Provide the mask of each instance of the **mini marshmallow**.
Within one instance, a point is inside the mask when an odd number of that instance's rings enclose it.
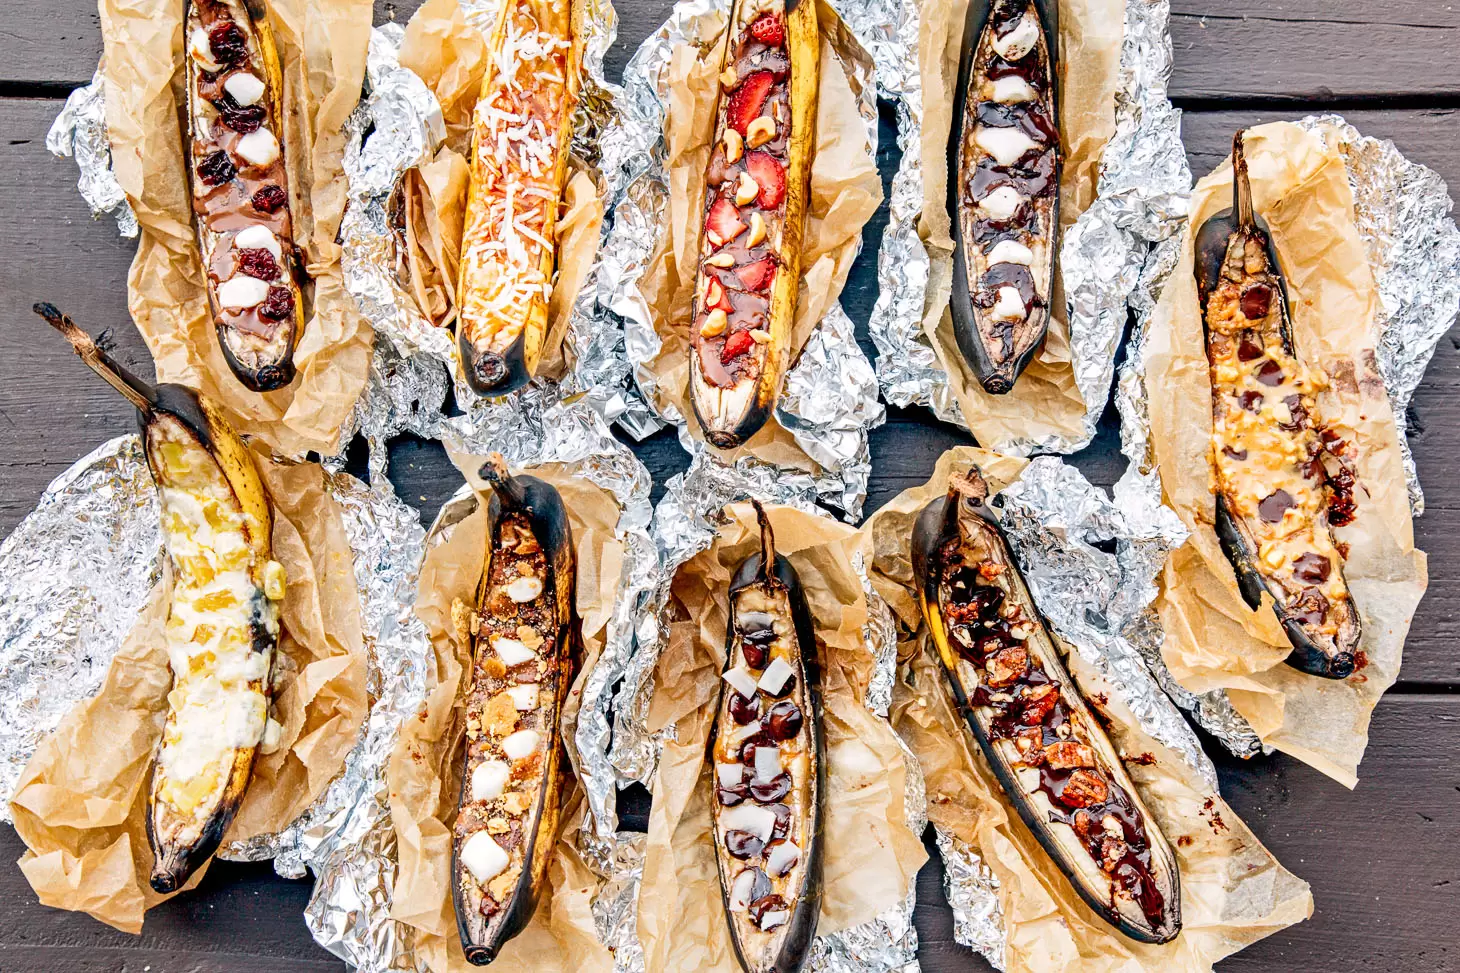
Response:
[[[204,69],[214,73],[222,67],[212,55],[208,34],[202,27],[194,27],[190,33],[188,47],[190,55]]]
[[[1037,90],[1024,79],[1015,75],[1009,75],[993,80],[992,85],[992,96],[994,101],[1005,104],[1021,103],[1035,100],[1038,96]]]
[[[265,84],[251,73],[244,71],[232,73],[224,82],[224,89],[239,106],[252,106],[260,101],[266,89]]]
[[[976,209],[984,218],[997,222],[1006,222],[1014,218],[1025,198],[1011,186],[1001,186],[977,202]]]
[[[524,684],[508,688],[506,691],[513,701],[515,708],[519,711],[528,711],[533,709],[537,706],[538,694],[538,687],[534,684]]]
[[[722,673],[722,677],[736,692],[747,698],[753,698],[756,691],[756,680],[749,670],[742,665],[726,670]]]
[[[515,603],[521,604],[529,602],[538,597],[543,592],[543,583],[535,577],[525,576],[519,576],[507,585],[504,590],[510,599]]]
[[[759,689],[772,697],[780,694],[789,680],[794,675],[794,671],[784,658],[777,656],[767,667],[759,682]]]
[[[529,729],[525,729],[513,733],[503,740],[501,746],[508,757],[514,760],[522,759],[532,754],[537,749],[540,737],[536,731]]]
[[[999,288],[996,302],[990,313],[995,320],[1006,321],[1022,320],[1026,315],[1025,305],[1017,288],[1012,286],[1004,286]]]
[[[1028,266],[1032,265],[1034,257],[1033,253],[1028,247],[1013,240],[1001,240],[986,255],[987,262],[990,266],[1001,263]]]
[[[257,306],[268,297],[269,285],[265,282],[246,275],[239,275],[221,283],[216,290],[219,303],[223,308],[236,309],[245,309]]]
[[[479,884],[484,884],[494,878],[506,869],[510,860],[508,853],[500,847],[488,833],[479,830],[466,840],[461,847],[460,858]]]
[[[489,760],[477,765],[472,774],[470,784],[470,793],[472,801],[488,801],[496,799],[502,795],[510,775],[510,767],[505,761]]]
[[[266,227],[258,224],[252,224],[239,231],[234,238],[234,246],[239,249],[264,249],[269,251],[277,262],[283,258],[281,248],[276,235]]]
[[[235,154],[252,166],[268,166],[278,160],[280,153],[279,143],[273,134],[265,129],[261,128],[240,137],[235,147]]]
[[[994,50],[1001,57],[1011,62],[1020,60],[1033,49],[1040,35],[1039,21],[1032,12],[1026,11],[1017,25],[1009,32],[1001,37],[995,36],[993,43]]]
[[[997,164],[1004,166],[1012,166],[1032,150],[1039,147],[1038,143],[1016,127],[994,127],[981,125],[976,128],[974,139],[976,145],[995,160]]]
[[[716,765],[717,783],[722,787],[733,787],[743,782],[744,764],[737,763],[721,763]]]
[[[537,659],[536,653],[519,640],[502,636],[491,638],[491,646],[505,666],[515,666]]]

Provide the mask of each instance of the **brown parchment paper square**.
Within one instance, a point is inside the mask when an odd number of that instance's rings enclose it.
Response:
[[[1178,973],[1210,970],[1219,959],[1310,915],[1313,903],[1306,883],[1284,869],[1221,798],[1182,757],[1149,737],[1103,677],[1074,651],[1065,658],[1073,677],[1105,726],[1130,775],[1175,852],[1181,874],[1183,931],[1175,941],[1163,946],[1142,945],[1124,938],[1086,906],[1013,810],[981,752],[951,704],[942,668],[926,642],[912,575],[909,547],[915,517],[929,501],[945,494],[950,475],[977,463],[995,492],[1016,479],[1026,462],[970,447],[958,447],[942,455],[929,483],[906,491],[872,517],[861,532],[873,584],[899,619],[901,672],[894,685],[893,724],[918,758],[926,777],[929,820],[956,841],[976,852],[998,878],[1009,973]]]
[[[287,388],[263,394],[247,390],[231,373],[219,347],[207,300],[205,278],[192,224],[191,198],[181,127],[185,103],[183,3],[172,0],[100,0],[106,116],[115,173],[142,227],[129,277],[129,310],[155,361],[158,378],[196,388],[227,409],[238,431],[264,439],[281,455],[300,458],[309,450],[333,454],[341,425],[350,413],[367,376],[373,334],[343,286],[336,237],[346,198],[342,125],[357,103],[363,81],[372,10],[370,0],[269,0],[270,21],[278,46],[284,84],[282,141],[289,181],[294,230],[312,286],[304,288],[308,318],[293,357],[299,374]]]
[[[667,231],[661,235],[637,286],[649,310],[662,349],[651,361],[635,366],[657,410],[678,409],[695,440],[704,440],[689,397],[689,334],[703,220],[704,176],[713,145],[720,72],[728,36],[723,21],[704,50],[684,44],[673,49],[664,82],[670,98],[665,115],[666,172],[669,188]],[[882,201],[881,183],[873,156],[867,151],[866,125],[857,108],[857,99],[840,58],[850,33],[825,2],[818,2],[817,14],[821,36],[819,93],[815,153],[810,175],[798,303],[792,327],[789,363],[792,368],[813,331],[838,299],[859,249],[862,228]],[[729,462],[748,454],[773,465],[816,472],[820,469],[774,417],[738,450],[714,451]]]
[[[743,503],[725,508],[730,518],[710,547],[684,564],[673,579],[668,620],[670,639],[657,665],[648,725],[653,733],[675,723],[675,731],[665,742],[654,784],[637,926],[647,973],[678,973],[685,970],[739,972],[727,932],[711,830],[711,770],[704,757],[719,695],[728,612],[727,593],[732,574],[760,546],[753,508]],[[818,934],[832,933],[867,921],[902,900],[926,857],[920,838],[907,828],[905,808],[906,767],[904,753],[887,722],[867,709],[863,701],[874,662],[861,633],[869,610],[860,580],[850,560],[858,534],[850,527],[788,507],[767,507],[778,552],[790,560],[802,582],[814,620],[822,665],[828,784],[825,831],[824,896]]]
[[[1257,613],[1246,608],[1215,534],[1210,454],[1211,392],[1193,265],[1192,229],[1232,203],[1230,160],[1197,184],[1180,258],[1154,313],[1144,351],[1153,459],[1159,468],[1164,498],[1193,533],[1166,565],[1157,606],[1167,635],[1162,653],[1174,677],[1193,693],[1222,688],[1265,743],[1294,756],[1351,788],[1356,783],[1373,707],[1399,673],[1403,643],[1427,582],[1426,555],[1416,549],[1395,420],[1376,364],[1371,327],[1379,298],[1353,218],[1353,202],[1342,158],[1319,138],[1288,122],[1250,129],[1245,142],[1256,208],[1268,222],[1289,285],[1296,345],[1302,357],[1326,371],[1331,386],[1318,396],[1321,415],[1357,448],[1358,508],[1355,523],[1335,531],[1336,540],[1350,545],[1344,571],[1364,626],[1360,649],[1368,662],[1345,681],[1306,675],[1282,663],[1291,648],[1268,603]]]
[[[456,319],[456,290],[470,170],[471,124],[489,54],[483,31],[469,23],[457,0],[427,0],[408,21],[398,63],[419,75],[441,104],[448,136],[430,161],[405,173],[396,205],[402,207],[399,278],[425,318],[440,327],[451,327]],[[558,259],[538,375],[559,381],[571,366],[564,343],[574,303],[596,259],[604,214],[603,187],[594,169],[573,155],[554,237],[558,247]]]
[[[28,847],[19,865],[43,905],[87,913],[125,932],[141,932],[144,911],[169,897],[153,892],[148,883],[152,857],[145,830],[147,792],[153,756],[162,733],[172,679],[163,635],[172,583],[166,572],[115,657],[96,696],[77,704],[37,749],[19,779],[11,805],[16,829]],[[282,632],[273,672],[274,699],[270,715],[283,727],[278,747],[258,755],[247,793],[223,844],[281,830],[303,812],[338,774],[369,710],[360,611],[351,552],[338,508],[317,465],[276,464],[257,446],[252,454],[270,495],[274,513],[273,556],[287,571],[287,588],[281,614]],[[207,865],[195,872],[183,891],[196,886]]]
[[[921,156],[924,202],[918,230],[931,258],[923,327],[945,372],[966,423],[979,442],[995,445],[1014,439],[1080,436],[1087,408],[1075,383],[1069,340],[1069,330],[1057,255],[1048,339],[1010,392],[999,397],[984,392],[956,345],[949,308],[952,285],[952,219],[947,206],[948,171],[947,144],[954,124],[953,106],[968,0],[931,0],[920,7],[919,58],[923,97]],[[1119,84],[1120,57],[1124,36],[1125,0],[1060,0],[1060,128],[1065,156],[1060,188],[1060,224],[1067,231],[1095,198],[1101,155],[1115,128],[1115,97]]]
[[[425,624],[435,652],[427,679],[432,688],[417,718],[406,722],[386,770],[399,860],[390,916],[414,928],[416,953],[433,973],[474,970],[464,957],[457,934],[450,873],[452,832],[463,769],[462,740],[464,725],[461,697],[470,678],[471,649],[452,623],[452,603],[473,604],[484,561],[487,525],[484,486],[474,473],[483,458],[452,455],[479,493],[476,510],[454,525],[444,539],[427,551],[422,566],[415,611]],[[596,940],[590,903],[601,882],[576,851],[577,836],[587,812],[577,780],[565,792],[562,820],[566,822],[549,869],[549,885],[529,926],[506,946],[493,963],[493,969],[539,973],[613,970],[613,955]],[[541,478],[557,488],[569,512],[577,561],[577,601],[584,651],[562,718],[562,735],[575,768],[578,758],[573,743],[582,686],[603,647],[623,565],[624,548],[615,531],[621,511],[614,495],[557,464],[545,464],[516,471]]]

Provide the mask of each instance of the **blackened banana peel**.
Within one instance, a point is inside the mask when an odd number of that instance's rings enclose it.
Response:
[[[776,553],[771,527],[763,509],[755,501],[762,550],[741,564],[730,585],[725,671],[709,746],[714,788],[712,826],[726,919],[737,958],[746,973],[798,973],[809,955],[821,907],[826,759],[822,712],[821,675],[813,622],[799,578],[788,560]]]
[[[976,467],[965,477],[955,477],[948,495],[929,504],[918,517],[912,541],[912,561],[921,609],[956,705],[1020,818],[1088,906],[1125,936],[1142,943],[1166,943],[1180,932],[1180,879],[1174,853],[1143,803],[1117,753],[1064,668],[1058,646],[1032,601],[993,511],[987,505],[987,486]]]
[[[1041,348],[1048,331],[1059,236],[1059,185],[1062,163],[1059,129],[1059,41],[1057,0],[971,0],[966,19],[948,151],[948,208],[953,220],[954,269],[950,307],[957,345],[985,392],[1006,395]]]
[[[1353,470],[1328,446],[1314,397],[1324,381],[1297,358],[1285,280],[1266,225],[1255,212],[1240,132],[1234,141],[1234,204],[1203,223],[1195,240],[1195,268],[1213,396],[1213,460],[1216,483],[1215,530],[1247,606],[1256,612],[1266,593],[1293,649],[1286,663],[1315,676],[1342,679],[1356,671],[1361,633],[1360,621],[1343,576],[1343,558],[1330,529],[1352,520]]]

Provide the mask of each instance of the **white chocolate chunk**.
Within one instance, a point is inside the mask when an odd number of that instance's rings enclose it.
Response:
[[[1009,75],[993,80],[992,85],[992,96],[995,101],[1005,104],[1021,103],[1035,100],[1038,96],[1037,91],[1024,79],[1015,75]]]
[[[238,232],[234,238],[234,246],[239,249],[264,249],[269,251],[277,262],[283,258],[281,248],[276,235],[263,225],[254,224],[246,227]]]
[[[475,833],[464,842],[460,851],[460,859],[479,884],[485,884],[505,870],[510,860],[507,852],[501,848],[489,834],[483,831]]]
[[[239,71],[230,75],[224,82],[224,89],[239,106],[252,106],[260,101],[266,89],[263,81],[246,71]]]
[[[510,772],[510,767],[505,761],[495,760],[481,762],[473,771],[470,783],[470,793],[472,801],[487,801],[494,800],[503,794]]]
[[[759,924],[759,928],[763,931],[768,931],[785,924],[789,918],[789,910],[776,910],[764,913]]]
[[[1040,145],[1016,127],[993,127],[980,125],[975,130],[974,140],[977,147],[992,157],[999,165],[1011,166]]]
[[[267,298],[269,286],[266,282],[246,275],[239,275],[221,283],[217,289],[218,302],[223,308],[234,309],[245,309],[257,306]]]
[[[769,875],[776,877],[784,875],[799,861],[800,849],[795,843],[789,840],[783,840],[772,844],[768,850],[766,870]]]
[[[519,711],[529,711],[536,708],[538,699],[538,687],[534,684],[525,684],[509,687],[506,691],[513,701],[515,708]]]
[[[727,670],[722,674],[722,678],[737,692],[744,697],[753,698],[756,691],[756,679],[745,666],[738,666]]]
[[[200,26],[193,28],[189,35],[188,49],[191,56],[204,70],[215,72],[222,67],[212,54],[207,31]]]
[[[782,769],[778,748],[772,745],[757,745],[754,754],[755,777],[758,782],[767,783],[779,775]]]
[[[747,724],[735,728],[727,737],[728,744],[733,748],[737,748],[747,740],[761,732],[762,726],[761,721],[757,719]]]
[[[278,160],[280,153],[279,144],[275,136],[266,129],[262,128],[242,136],[238,141],[235,148],[236,154],[251,166],[267,166]]]
[[[990,266],[1001,263],[1028,266],[1032,265],[1034,257],[1033,253],[1028,247],[1013,240],[1001,240],[986,255],[987,262]]]
[[[738,873],[733,882],[729,904],[732,909],[739,910],[744,910],[748,908],[755,880],[755,868],[747,868]]]
[[[771,696],[775,696],[781,693],[794,671],[783,657],[776,657],[768,666],[759,683],[760,690]]]
[[[1040,32],[1038,20],[1032,12],[1026,11],[1017,25],[1009,32],[1002,37],[995,36],[993,40],[993,48],[998,55],[1008,61],[1018,61],[1028,54],[1034,47],[1037,42]]]
[[[522,604],[532,601],[542,593],[543,587],[542,583],[539,579],[529,576],[520,576],[505,586],[505,592],[514,603]]]
[[[982,217],[997,222],[1006,222],[1014,218],[1025,198],[1011,186],[1000,186],[976,203],[976,209]]]
[[[721,763],[716,766],[716,775],[719,786],[724,787],[734,787],[742,782],[745,768],[743,764],[737,763]]]
[[[996,302],[990,313],[994,320],[1003,321],[1014,321],[1024,319],[1026,312],[1025,306],[1018,289],[1013,286],[1001,286],[998,291]]]
[[[513,733],[503,740],[501,746],[508,757],[514,760],[522,759],[532,754],[537,749],[540,737],[536,730],[524,729]]]
[[[519,640],[503,636],[491,638],[491,646],[505,666],[509,667],[519,665],[537,658],[536,653]]]
[[[757,836],[762,841],[769,841],[775,825],[776,815],[770,808],[744,803],[723,811],[720,819],[726,831],[733,830],[745,831]]]

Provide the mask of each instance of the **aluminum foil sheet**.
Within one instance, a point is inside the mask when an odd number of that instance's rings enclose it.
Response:
[[[1460,303],[1460,230],[1452,219],[1453,202],[1443,181],[1430,169],[1405,159],[1392,142],[1363,136],[1339,115],[1305,118],[1297,124],[1317,134],[1322,126],[1333,125],[1355,201],[1355,217],[1381,297],[1373,326],[1377,358],[1398,427],[1411,510],[1417,516],[1423,512],[1423,497],[1407,439],[1408,405],[1439,340],[1454,325]],[[1144,344],[1161,290],[1179,258],[1181,233],[1175,231],[1150,252],[1130,302],[1137,321],[1114,398],[1121,417],[1122,451],[1131,462],[1115,489],[1116,503],[1126,509],[1149,508],[1161,502],[1159,471],[1152,466],[1144,378]],[[1156,651],[1147,655],[1148,666],[1169,696],[1233,753],[1244,758],[1266,750],[1252,727],[1237,713],[1222,690],[1195,695],[1178,685]]]
[[[657,381],[645,368],[662,348],[650,311],[637,286],[667,228],[668,188],[662,132],[668,97],[666,72],[673,49],[681,45],[707,45],[724,26],[731,0],[679,0],[664,24],[644,41],[627,64],[616,113],[603,137],[603,166],[613,202],[613,222],[606,238],[600,269],[601,303],[607,314],[622,324],[626,351],[641,402],[654,402]],[[822,321],[787,374],[784,395],[776,410],[777,418],[821,468],[819,493],[853,520],[859,518],[871,464],[866,435],[885,418],[871,366],[855,342],[852,323],[837,304]],[[875,154],[877,141],[876,70],[871,56],[850,28],[832,37],[832,48],[847,73],[867,130],[868,151]],[[680,441],[693,457],[708,452],[708,447],[688,435],[685,418],[674,406],[654,414],[659,424],[674,424],[680,427]],[[882,0],[841,0],[837,12],[865,23],[875,23]]]
[[[1010,455],[1078,451],[1092,439],[1111,384],[1116,353],[1127,318],[1127,302],[1152,244],[1179,230],[1191,181],[1180,136],[1180,112],[1171,107],[1167,93],[1173,58],[1167,28],[1170,9],[1167,0],[1127,0],[1119,86],[1115,103],[1116,129],[1102,156],[1096,199],[1064,235],[1058,263],[1065,289],[1075,381],[1086,406],[1081,434],[1071,437],[1020,438],[985,445]],[[902,162],[893,182],[891,213],[878,262],[880,292],[868,328],[878,349],[877,370],[885,398],[894,405],[928,405],[940,419],[968,428],[921,325],[929,279],[950,273],[951,255],[930,254],[916,233],[922,203],[921,140],[922,93],[919,87],[917,29],[899,23],[895,36],[907,39],[895,66],[878,75],[887,96],[897,99]],[[891,62],[890,41],[883,59]]]
[[[110,213],[116,221],[119,233],[125,238],[135,238],[139,232],[139,223],[111,167],[111,152],[105,116],[104,86],[100,66],[91,83],[73,90],[47,134],[46,147],[55,157],[74,157],[80,173],[78,189],[96,219]]]
[[[935,827],[935,839],[944,870],[944,892],[954,916],[954,940],[980,953],[996,969],[1004,971],[1006,942],[1003,924],[1002,906],[998,897],[999,881],[974,848],[943,830]]]

